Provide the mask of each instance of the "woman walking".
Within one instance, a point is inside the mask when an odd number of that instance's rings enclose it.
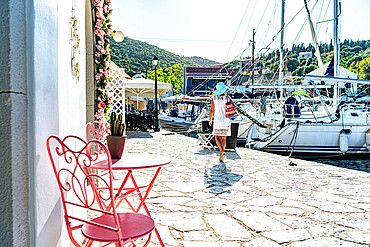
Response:
[[[212,99],[210,114],[209,123],[211,127],[213,124],[213,134],[215,138],[216,143],[220,151],[219,161],[222,162],[226,156],[225,152],[226,142],[226,137],[231,135],[231,121],[226,116],[226,108],[225,104],[229,101],[231,101],[230,97],[226,93],[228,87],[224,83],[220,82],[216,85],[216,91],[212,94],[214,95]],[[214,115],[214,120],[212,123],[212,118]]]

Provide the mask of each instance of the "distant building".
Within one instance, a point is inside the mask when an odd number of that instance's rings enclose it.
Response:
[[[298,58],[299,61],[301,58],[312,58],[313,56],[312,52],[300,52]]]
[[[208,95],[212,93],[215,89],[215,85],[219,82],[224,82],[225,84],[234,76],[238,69],[227,69],[222,66],[218,67],[219,66],[213,66],[211,67],[184,67],[184,84],[182,90],[182,94],[195,95]]]

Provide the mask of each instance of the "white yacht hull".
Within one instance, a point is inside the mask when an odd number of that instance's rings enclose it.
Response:
[[[292,153],[323,154],[362,154],[369,153],[370,145],[370,127],[369,118],[366,111],[350,109],[345,111],[341,118],[333,122],[317,122],[293,120],[280,129],[278,127],[264,128],[257,127],[254,123],[247,134],[246,141],[246,146],[261,150],[280,153]]]
[[[264,142],[260,141],[255,143],[254,148],[266,151],[277,152],[310,153],[333,154],[345,154],[341,151],[340,134],[342,129],[346,129],[352,131],[348,135],[348,151],[344,152],[347,154],[369,153],[366,143],[365,132],[369,129],[370,125],[356,125],[358,124],[344,126],[339,123],[324,124],[300,123],[297,130],[297,125],[293,124],[286,126],[278,132],[269,140]]]

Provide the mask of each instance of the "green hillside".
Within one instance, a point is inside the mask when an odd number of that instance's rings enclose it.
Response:
[[[195,56],[189,57],[180,56],[172,53],[153,45],[140,41],[126,37],[124,41],[120,43],[111,40],[111,51],[112,61],[126,70],[126,73],[132,73],[140,71],[145,74],[146,72],[154,69],[151,63],[152,58],[156,55],[159,59],[159,68],[165,69],[179,63],[183,66],[207,67],[217,63],[217,62]],[[356,41],[348,40],[344,40],[340,47],[341,51],[341,66],[349,69],[359,74],[361,78],[369,78],[370,68],[370,40]],[[292,75],[300,76],[308,73],[317,68],[318,66],[316,57],[306,59],[302,58],[298,60],[299,52],[312,52],[314,55],[314,48],[310,43],[307,47],[303,44],[293,45],[291,49],[285,49],[284,52],[285,61],[287,61],[285,70],[292,72]],[[279,50],[274,51],[259,57],[260,63],[256,67],[267,67],[273,72],[278,71],[279,65]],[[333,55],[333,44],[320,44],[319,48],[324,64],[332,59]],[[226,67],[235,67],[238,61],[234,61]]]
[[[287,60],[286,70],[292,72],[292,75],[302,76],[312,71],[318,67],[317,59],[314,55],[314,47],[310,44],[307,46],[301,45],[293,45],[290,50],[286,49],[284,51],[285,62]],[[360,62],[370,56],[370,40],[357,41],[345,40],[340,46],[340,65],[355,72],[360,74],[361,77],[366,76],[366,70],[361,70],[360,66],[367,66]],[[270,70],[274,72],[278,71],[279,65],[279,51],[275,50],[267,55],[260,57],[260,64],[256,65],[269,68]],[[333,57],[333,44],[320,44],[319,47],[322,60],[324,64],[331,61]],[[299,54],[301,52],[312,52],[313,58],[302,58],[298,60]]]
[[[203,57],[193,56],[191,57],[184,57],[188,60],[196,64],[201,67],[208,67],[216,64],[220,64],[218,62],[202,58]]]
[[[126,37],[125,37],[124,41],[119,43],[115,42],[112,38],[111,43],[111,60],[115,63],[120,67],[125,69],[126,73],[132,73],[140,71],[144,73],[148,70],[149,71],[154,69],[151,61],[154,56],[158,57],[159,61],[158,67],[164,69],[172,66],[175,64],[180,64],[183,66],[198,66],[198,65],[181,56],[172,53],[153,45],[140,41]]]

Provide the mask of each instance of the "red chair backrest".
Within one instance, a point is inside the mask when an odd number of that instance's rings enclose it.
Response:
[[[113,215],[116,222],[116,230],[120,234],[120,228],[115,206],[113,202],[114,201],[112,169],[112,161],[108,149],[101,141],[95,140],[87,142],[80,138],[75,136],[67,136],[62,140],[55,136],[50,136],[47,140],[47,150],[59,187],[61,195],[67,227],[69,233],[79,226],[72,226],[71,219],[79,221],[80,225],[82,222],[91,223],[85,219],[87,218],[77,213],[72,209],[80,208],[95,211],[98,215],[107,213]],[[96,174],[90,174],[87,169],[91,166],[91,164],[100,158],[105,158],[108,162],[109,174],[104,175],[104,178]],[[96,184],[99,184],[106,188],[105,192],[97,189]],[[109,212],[105,211],[105,205],[109,205]],[[102,150],[102,152],[96,152],[96,150]]]

